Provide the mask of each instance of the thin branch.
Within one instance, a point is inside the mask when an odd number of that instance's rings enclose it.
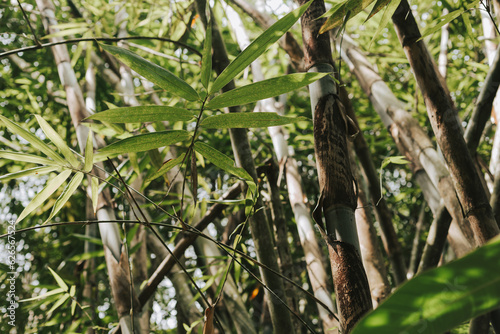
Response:
[[[79,38],[65,40],[37,45],[20,48],[0,53],[0,59],[5,57],[16,53],[29,51],[41,49],[52,46],[56,45],[76,43],[80,42],[91,41],[116,42],[124,40],[157,40],[172,43],[188,50],[201,57],[201,53],[193,47],[181,42],[177,41],[167,38],[160,37],[140,36],[128,36],[126,37],[117,38],[105,37]]]
[[[38,39],[35,32],[34,28],[33,28],[29,19],[26,13],[19,0],[17,0],[17,1],[25,19],[29,27],[34,38],[35,42],[38,46],[40,46],[42,45]]]

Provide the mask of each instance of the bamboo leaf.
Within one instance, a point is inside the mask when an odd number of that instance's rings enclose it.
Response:
[[[169,92],[177,95],[189,101],[194,101],[199,100],[199,94],[188,84],[186,82],[169,71],[156,64],[150,62],[136,54],[126,49],[108,45],[100,45],[103,49],[112,54],[129,67],[150,81]]]
[[[65,170],[53,179],[49,181],[43,190],[35,196],[31,202],[25,208],[17,219],[16,224],[18,223],[36,209],[49,197],[62,185],[71,174],[71,170]]]
[[[387,25],[389,21],[392,17],[399,5],[401,1],[402,0],[391,0],[389,4],[385,10],[377,28],[377,29],[374,34],[368,48],[370,48],[372,44],[375,39]],[[386,0],[381,0],[384,1],[388,1]]]
[[[62,37],[72,35],[82,34],[89,30],[89,27],[87,26],[83,27],[81,27],[68,29],[59,31],[52,34],[47,35],[42,37],[42,39],[48,39],[56,37]]]
[[[169,171],[171,169],[183,161],[185,154],[186,153],[182,153],[179,157],[172,159],[169,160],[162,165],[160,169],[151,176],[147,178],[146,182],[152,181],[153,180],[163,175]]]
[[[61,166],[61,164],[57,163],[53,160],[47,158],[29,154],[17,152],[7,151],[2,151],[4,150],[0,151],[0,158],[7,159],[15,161],[19,161],[37,164],[43,165],[54,166]]]
[[[131,152],[140,152],[174,144],[178,142],[186,140],[190,137],[190,132],[183,130],[169,130],[171,131],[166,131],[144,134],[131,137],[118,141],[99,150],[99,154],[110,154],[117,153],[121,154]]]
[[[366,19],[365,22],[369,20],[371,18],[386,6],[390,3],[394,1],[390,0],[377,0],[377,1],[372,9],[370,13]],[[398,4],[399,6],[399,3]]]
[[[35,148],[39,150],[60,165],[67,165],[67,162],[58,154],[53,150],[39,138],[34,134],[23,128],[17,124],[11,121],[5,117],[0,115],[0,118],[9,130],[13,133],[20,136],[26,140]]]
[[[67,292],[65,295],[64,293],[61,297],[52,307],[52,308],[46,313],[50,315],[51,314],[58,308],[64,304],[70,297],[70,296]]]
[[[39,167],[36,167],[25,170],[20,171],[3,175],[4,176],[0,176],[0,182],[5,182],[9,180],[23,177],[33,175],[40,175],[49,173],[55,170],[57,170],[61,167],[55,166],[43,166]]]
[[[218,109],[220,108],[241,105],[276,96],[298,89],[318,80],[329,73],[296,73],[293,74],[282,76],[261,81],[228,91],[213,98],[206,106],[207,109]]]
[[[442,21],[438,22],[439,23],[434,22],[431,24],[429,24],[429,28],[425,30],[421,37],[418,41],[429,35],[430,35],[441,29],[444,25],[450,22],[462,14],[462,13],[466,10],[462,8],[451,12],[443,16],[439,19],[437,19]]]
[[[71,165],[77,169],[80,164],[80,162],[63,139],[60,136],[47,122],[46,120],[39,115],[35,115],[36,118],[41,128],[49,140],[60,150],[63,155]]]
[[[97,113],[85,119],[96,120],[113,123],[140,123],[145,122],[168,121],[172,122],[181,121],[191,121],[196,115],[191,111],[181,108],[166,106],[158,106],[145,106],[129,107],[109,109],[105,111]]]
[[[49,291],[46,293],[45,294],[34,297],[21,300],[18,302],[27,302],[37,300],[65,292],[65,290],[61,288],[56,288],[56,289]]]
[[[98,200],[98,190],[99,182],[98,178],[94,177],[92,177],[91,180],[91,201],[92,199],[93,210],[94,214],[95,214],[97,210]]]
[[[500,290],[500,277],[498,273],[500,269],[500,237],[497,237],[484,246],[459,259],[432,270],[422,273],[402,286],[375,310],[366,315],[352,331],[353,334],[376,333],[394,334],[399,333],[442,333],[459,325],[465,321],[495,309],[499,308]]]
[[[245,180],[253,182],[252,177],[242,168],[236,167],[234,161],[230,158],[216,149],[202,142],[195,142],[194,147],[196,151],[202,155],[213,164],[229,173]]]
[[[68,286],[60,276],[50,267],[48,267],[49,270],[59,286],[62,289],[66,292],[70,289],[69,288]]]
[[[349,18],[353,17],[362,11],[368,6],[376,0],[347,0],[334,7],[329,11],[328,10],[327,15],[323,15],[323,17],[330,15],[326,21],[320,29],[319,33],[321,34],[327,31],[340,26],[344,22],[344,18],[349,14]]]
[[[216,79],[209,92],[210,95],[218,91],[228,83],[257,58],[272,44],[278,40],[281,36],[289,30],[308,8],[313,1],[310,1],[280,19],[258,37],[244,50],[230,63]]]
[[[210,79],[212,75],[212,53],[211,55],[212,47],[212,19],[210,19],[208,23],[202,56],[201,80],[201,82],[208,91],[208,86],[210,82]],[[208,7],[208,1],[207,4]]]
[[[293,117],[281,116],[273,112],[246,113],[240,112],[242,113],[229,113],[216,115],[205,118],[201,123],[201,126],[208,129],[240,128],[251,128],[266,127],[284,125],[301,121],[310,121],[310,119],[303,117]]]
[[[73,177],[55,203],[53,207],[50,215],[48,219],[44,223],[44,224],[51,220],[60,210],[69,199],[76,190],[83,180],[84,174],[78,171]]]
[[[85,148],[85,156],[84,167],[83,171],[87,173],[91,171],[93,167],[93,135],[92,130],[89,129],[88,136]]]

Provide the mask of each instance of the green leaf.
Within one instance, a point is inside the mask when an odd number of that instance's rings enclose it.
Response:
[[[330,15],[326,21],[320,29],[319,33],[321,34],[327,31],[340,26],[344,22],[344,18],[349,14],[349,18],[353,17],[362,11],[368,6],[376,0],[347,0],[337,5],[327,12],[327,15],[323,15],[324,17]]]
[[[499,308],[500,292],[500,237],[497,237],[490,242],[462,258],[435,269],[422,273],[403,285],[392,295],[376,309],[363,318],[353,330],[352,334],[377,333],[395,334],[400,333],[442,333],[459,325],[465,321],[495,309]]]
[[[72,285],[70,289],[70,292],[69,293],[71,297],[74,297],[75,295],[76,290],[76,286],[74,285]]]
[[[218,109],[220,108],[241,105],[276,96],[292,91],[310,84],[329,74],[330,73],[296,73],[261,81],[228,91],[213,98],[205,107],[208,109]]]
[[[404,156],[395,156],[391,157],[388,157],[384,159],[381,165],[381,169],[385,168],[388,165],[392,163],[393,164],[398,164],[400,165],[409,164],[409,161],[405,159],[407,158]]]
[[[425,30],[421,37],[420,37],[418,41],[429,35],[430,35],[441,29],[444,25],[450,22],[462,14],[465,10],[466,9],[463,8],[456,10],[449,13],[445,15],[438,19],[442,21],[438,22],[437,24],[435,20],[432,24],[429,24],[429,28]]]
[[[266,127],[284,125],[301,121],[311,121],[305,117],[291,117],[281,116],[273,112],[261,112],[255,113],[251,112],[247,113],[239,112],[241,113],[229,113],[211,116],[206,118],[201,122],[201,126],[208,129],[240,128],[251,128]]]
[[[93,135],[92,130],[89,129],[87,140],[85,148],[85,154],[84,167],[83,171],[87,173],[91,171],[93,167]]]
[[[54,295],[62,293],[66,292],[64,291],[67,291],[61,288],[59,288],[49,291],[46,293],[45,294],[34,297],[21,300],[18,302],[27,302],[36,300],[48,297]]]
[[[212,75],[212,53],[211,55],[212,47],[212,19],[209,19],[208,26],[206,32],[206,36],[203,49],[202,56],[201,78],[201,82],[208,91],[208,86],[210,82]],[[207,4],[208,7],[208,1]]]
[[[387,25],[389,21],[398,7],[401,1],[402,0],[391,0],[389,4],[385,10],[377,28],[371,40],[368,48],[370,48],[372,44],[375,39]],[[382,1],[386,1],[388,0],[384,0]]]
[[[175,94],[189,101],[194,101],[199,100],[199,94],[188,84],[186,82],[169,71],[155,64],[150,62],[134,53],[126,49],[108,45],[101,45],[101,47],[108,52],[112,54],[129,67],[150,81],[159,86],[168,92]]]
[[[367,18],[366,17],[365,23],[376,14],[381,10],[388,4],[395,1],[391,0],[377,0],[377,1],[371,11]],[[399,6],[399,2],[398,0],[398,4]]]
[[[47,123],[45,119],[38,115],[35,116],[41,128],[49,140],[56,145],[56,146],[71,165],[76,168],[80,165],[80,161],[78,159],[66,143],[54,129]]]
[[[172,130],[166,131],[138,135],[118,141],[99,150],[99,154],[111,154],[116,153],[121,154],[129,152],[138,152],[150,150],[157,148],[174,144],[186,140],[190,137],[190,132],[183,130]]]
[[[185,156],[185,153],[182,153],[179,157],[172,159],[171,159],[164,163],[163,164],[157,172],[156,172],[151,176],[147,178],[146,182],[152,181],[153,180],[160,176],[164,175],[166,173],[171,169],[177,165],[182,162]]]
[[[228,83],[256,59],[272,44],[278,40],[285,33],[289,30],[308,8],[313,1],[308,2],[280,19],[258,37],[244,50],[230,63],[216,79],[209,92],[210,95],[218,91]]]
[[[0,182],[5,182],[9,180],[23,177],[33,175],[40,175],[48,173],[58,169],[61,167],[55,166],[43,166],[41,167],[36,167],[25,170],[20,171],[3,175],[4,176],[0,176]]]
[[[52,308],[46,313],[50,315],[51,314],[58,308],[64,304],[70,297],[71,296],[67,293],[63,295],[60,298],[52,307]]]
[[[54,166],[61,166],[61,164],[47,158],[29,154],[17,152],[7,151],[0,151],[0,158],[2,158],[11,160],[16,161],[20,161],[37,164],[43,165]]]
[[[76,190],[83,180],[84,174],[78,171],[73,177],[55,203],[53,207],[50,215],[48,219],[44,223],[44,224],[51,220],[60,210],[69,199]]]
[[[69,288],[67,284],[64,281],[52,268],[48,267],[49,270],[59,286],[66,292],[70,289]]]
[[[54,160],[57,164],[62,165],[67,165],[67,162],[58,154],[53,150],[39,138],[34,134],[23,128],[17,124],[11,121],[5,117],[0,115],[0,118],[9,130],[13,133],[20,136],[30,143],[33,147],[39,150],[46,155]]]
[[[97,113],[85,119],[96,120],[113,123],[140,123],[145,122],[168,121],[174,122],[179,121],[188,121],[193,119],[196,115],[191,111],[181,108],[166,106],[142,106],[132,107],[116,108]]]
[[[97,210],[98,200],[98,188],[99,182],[98,178],[94,177],[92,177],[91,180],[91,190],[92,196],[91,198],[93,206],[93,210],[94,214],[95,214]]]
[[[17,219],[16,224],[18,223],[33,211],[36,209],[49,197],[68,179],[71,174],[71,170],[65,170],[53,179],[49,181],[43,190],[34,197],[32,201],[28,204]]]
[[[241,178],[247,181],[253,182],[252,177],[244,169],[239,167],[235,167],[235,164],[233,160],[224,154],[212,147],[202,142],[197,141],[194,145],[195,150],[202,155],[208,160],[218,167],[222,169],[231,174]]]

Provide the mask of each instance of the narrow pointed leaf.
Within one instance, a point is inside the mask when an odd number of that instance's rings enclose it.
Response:
[[[387,25],[390,20],[398,7],[401,1],[402,0],[391,0],[389,4],[385,10],[377,28],[370,42],[369,47],[369,49],[376,38]]]
[[[34,297],[21,300],[18,302],[27,302],[37,300],[65,292],[65,290],[61,288],[56,288],[56,289],[49,291],[46,293],[42,295],[36,296]]]
[[[36,167],[25,170],[20,171],[3,175],[4,176],[0,176],[0,182],[5,182],[9,180],[23,177],[33,175],[41,175],[46,174],[55,170],[59,169],[61,167],[55,166],[44,166],[40,167]]]
[[[62,295],[61,297],[52,307],[47,313],[47,314],[51,314],[58,308],[64,304],[70,297],[70,295],[66,293],[67,294]]]
[[[49,270],[59,286],[66,292],[70,289],[69,288],[67,284],[64,281],[52,268],[48,267]]]
[[[329,10],[330,15],[326,21],[320,29],[319,33],[321,34],[327,31],[340,26],[344,22],[344,18],[349,14],[349,17],[352,18],[363,10],[376,0],[348,0],[333,8],[331,8],[335,10],[331,12]]]
[[[97,113],[87,118],[87,119],[96,120],[113,123],[140,123],[145,122],[168,121],[172,122],[181,121],[188,121],[193,119],[196,115],[191,111],[181,108],[166,106],[145,106],[129,107],[109,109],[105,111]]]
[[[92,177],[91,180],[91,197],[93,208],[93,210],[94,214],[95,214],[97,210],[98,200],[98,190],[99,182],[98,178],[94,177]]]
[[[177,95],[189,101],[194,101],[199,100],[199,95],[189,84],[169,71],[156,64],[150,62],[136,54],[126,49],[108,45],[101,45],[101,47],[108,52],[112,54],[129,67],[150,81],[169,92]]]
[[[104,154],[110,154],[117,153],[121,154],[129,152],[140,152],[174,144],[187,139],[190,137],[190,132],[183,130],[170,130],[172,131],[167,131],[144,134],[131,137],[118,141],[99,150],[99,153]]]
[[[275,126],[284,125],[301,121],[310,121],[310,119],[303,117],[291,117],[281,116],[274,112],[245,113],[241,112],[242,113],[229,113],[211,116],[204,119],[201,124],[202,127],[209,129],[238,128],[254,128]]]
[[[211,88],[209,94],[210,95],[218,91],[228,83],[263,53],[269,46],[275,42],[284,34],[289,30],[308,8],[313,1],[308,2],[285,16],[275,23],[258,37],[244,50],[229,64],[217,78]]]
[[[26,140],[35,148],[39,150],[59,164],[62,165],[67,165],[67,162],[58,154],[53,150],[39,138],[34,134],[23,128],[17,124],[11,121],[5,117],[0,115],[0,118],[9,130],[13,133],[20,136]]]
[[[49,217],[44,224],[51,220],[61,209],[64,205],[70,198],[79,186],[83,180],[84,174],[78,171],[73,177],[55,203],[52,209],[51,213]]]
[[[31,202],[26,207],[22,212],[16,222],[18,223],[36,209],[49,197],[68,179],[71,174],[71,170],[65,170],[53,179],[49,181],[43,190],[35,196]]]
[[[500,296],[500,237],[496,237],[495,239],[464,257],[432,270],[422,273],[403,285],[375,310],[363,318],[353,330],[352,334],[375,333],[416,333],[443,333],[461,324],[465,321],[498,308]]]
[[[201,82],[208,91],[208,86],[210,82],[210,79],[212,75],[212,53],[211,55],[212,47],[212,21],[210,18],[206,32],[206,36],[203,49],[202,56],[201,80]],[[207,4],[208,7],[208,1]]]
[[[172,159],[171,159],[164,163],[160,169],[152,175],[153,176],[148,177],[146,181],[148,182],[157,178],[163,175],[173,168],[174,167],[183,161],[185,154],[186,153],[182,153],[179,157]]]
[[[388,4],[393,1],[391,0],[377,0],[370,13],[366,19],[365,22],[369,20],[371,18],[381,10]]]
[[[422,37],[418,40],[424,39],[423,38],[434,33],[439,30],[446,24],[450,22],[462,14],[465,10],[466,9],[462,8],[451,12],[443,16],[439,19],[437,20],[441,20],[440,22],[436,23],[430,24],[428,29],[427,29],[422,33]]]
[[[61,166],[61,164],[52,160],[47,158],[29,154],[17,152],[7,151],[0,151],[0,158],[7,159],[15,161],[20,161],[37,164],[43,165],[54,166]]]
[[[207,103],[206,108],[209,109],[216,109],[233,106],[242,105],[260,100],[277,96],[297,89],[308,85],[329,74],[327,73],[296,73],[294,74],[286,75],[257,82],[226,92],[215,97]]]
[[[56,145],[56,146],[61,152],[66,159],[72,166],[76,168],[81,164],[75,155],[71,150],[66,143],[54,129],[49,125],[45,119],[38,115],[35,115],[36,118],[41,128],[49,140]]]
[[[89,130],[88,136],[85,148],[85,155],[84,160],[85,158],[84,165],[84,172],[88,173],[92,170],[93,166],[93,135],[92,130]]]
[[[246,170],[240,167],[236,167],[234,161],[230,158],[221,152],[214,148],[202,142],[195,142],[194,146],[196,151],[205,157],[205,158],[218,167],[231,174],[241,178],[245,180],[253,182],[253,180]]]

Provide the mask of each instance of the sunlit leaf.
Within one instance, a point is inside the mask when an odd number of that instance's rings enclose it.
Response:
[[[60,136],[46,121],[45,119],[38,115],[35,116],[41,128],[49,140],[60,150],[63,155],[71,165],[76,168],[80,165],[80,162],[63,139]]]
[[[51,290],[41,295],[30,298],[25,299],[18,301],[21,302],[27,302],[37,300],[48,297],[54,295],[66,292],[67,291],[62,288],[57,288],[53,290]]]
[[[55,162],[55,161],[47,158],[29,154],[17,152],[8,151],[4,151],[0,150],[0,158],[7,159],[14,161],[19,161],[37,164],[43,165],[54,166],[61,166],[60,162]]]
[[[74,175],[72,179],[65,188],[64,190],[56,201],[52,209],[51,213],[49,217],[44,224],[51,220],[60,210],[64,205],[71,197],[74,192],[79,186],[83,180],[84,174],[79,172]]]
[[[376,333],[413,333],[417,334],[424,333],[442,333],[459,325],[465,321],[495,309],[499,308],[500,291],[500,237],[495,237],[491,242],[460,259],[454,261],[432,270],[420,274],[403,285],[375,310],[365,316],[352,331],[353,334]]]
[[[215,97],[205,105],[207,109],[216,109],[233,106],[242,105],[264,99],[277,96],[297,89],[308,85],[329,74],[327,73],[296,73],[294,74],[286,75],[257,82],[226,92]]]
[[[210,129],[214,128],[218,129],[229,128],[252,128],[276,126],[289,124],[301,121],[310,121],[310,119],[303,117],[293,117],[281,116],[276,113],[264,112],[255,113],[251,112],[247,113],[239,112],[241,113],[229,113],[211,116],[204,119],[201,123],[202,127]]]
[[[87,119],[103,121],[113,123],[140,123],[145,122],[168,121],[174,122],[179,121],[189,121],[193,119],[195,115],[192,111],[180,108],[167,106],[159,106],[154,105],[150,106],[143,106],[129,107],[109,109],[105,111],[97,113],[87,118]]]
[[[48,182],[44,189],[35,196],[31,202],[27,205],[18,218],[16,222],[17,223],[21,221],[33,211],[36,209],[49,197],[68,179],[71,174],[71,170],[65,170],[62,172],[53,179]]]
[[[183,130],[173,130],[169,131],[164,131],[138,135],[121,140],[105,147],[99,150],[99,153],[104,154],[110,154],[117,153],[121,154],[131,152],[138,152],[150,150],[157,148],[174,144],[185,140],[190,137],[190,132]]]
[[[89,28],[87,27],[78,27],[80,28],[75,28],[63,30],[47,35],[42,37],[42,39],[48,39],[56,37],[62,37],[72,35],[82,34],[87,31],[88,31]]]
[[[275,42],[284,34],[289,30],[308,8],[313,1],[310,1],[285,16],[275,23],[258,37],[244,50],[229,64],[217,78],[211,88],[209,94],[210,95],[218,91],[228,83],[263,53],[269,46]]]
[[[423,39],[425,37],[434,33],[439,30],[446,24],[450,22],[462,14],[465,10],[466,9],[463,8],[456,10],[449,13],[439,18],[440,22],[434,22],[433,24],[429,25],[429,28],[425,30],[422,34],[421,38],[419,40]]]
[[[328,17],[328,18],[320,29],[319,33],[321,34],[327,31],[337,27],[343,23],[346,16],[349,15],[349,19],[353,17],[359,13],[376,0],[347,0],[341,3],[340,3],[335,6],[322,17]]]
[[[208,91],[208,86],[210,82],[210,78],[212,77],[212,52],[211,54],[212,48],[212,20],[210,19],[208,23],[208,28],[207,26],[206,34],[202,56],[201,80],[201,82]],[[208,7],[208,1],[207,4]]]
[[[377,0],[370,13],[366,19],[365,22],[367,21],[371,18],[381,10],[388,4],[395,1],[391,0]],[[399,6],[399,1],[398,4]]]
[[[61,277],[50,267],[48,267],[49,270],[59,286],[65,291],[67,292],[69,289],[68,285],[67,285]]]
[[[153,174],[152,176],[148,177],[149,178],[145,181],[150,181],[155,179],[163,175],[183,161],[184,157],[185,157],[185,153],[182,153],[179,157],[172,159],[169,160],[164,163],[163,164],[160,169]]]
[[[93,135],[92,130],[89,130],[86,144],[85,148],[84,167],[83,171],[87,173],[91,171],[93,167]]]
[[[189,84],[169,71],[155,64],[150,62],[136,54],[126,49],[108,45],[100,45],[103,49],[112,54],[133,70],[158,86],[169,92],[177,95],[189,101],[194,101],[199,100],[199,95]]]
[[[70,295],[66,293],[67,294],[63,294],[60,298],[51,308],[47,313],[47,314],[51,314],[58,308],[64,304],[70,297]]]
[[[97,210],[98,200],[98,190],[99,182],[98,178],[94,177],[92,177],[91,180],[91,197],[93,208],[93,210],[94,214],[95,214]]]
[[[231,174],[246,180],[254,182],[253,180],[246,170],[240,167],[236,167],[234,161],[230,158],[221,152],[214,148],[202,142],[195,142],[194,146],[196,151],[205,157],[205,158],[218,167]]]
[[[53,150],[39,138],[34,134],[23,128],[17,124],[11,121],[5,117],[0,115],[0,118],[6,126],[11,132],[20,136],[30,143],[33,147],[37,149],[59,164],[62,165],[67,165],[67,162],[58,154]]]
[[[401,1],[402,0],[391,0],[389,4],[385,10],[377,28],[377,29],[374,34],[368,48],[370,48],[373,42],[376,38],[387,25],[390,20],[398,7]],[[385,1],[387,0],[382,0]]]
[[[15,179],[27,176],[34,175],[42,175],[59,169],[61,167],[57,166],[43,166],[41,167],[36,167],[16,172],[7,174],[0,176],[0,182],[5,182],[12,179]]]

